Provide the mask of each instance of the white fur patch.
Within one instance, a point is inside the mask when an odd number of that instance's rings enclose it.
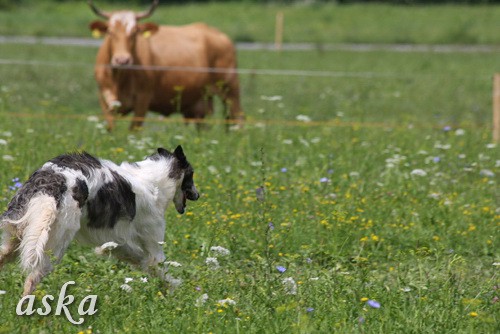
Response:
[[[112,15],[109,22],[111,27],[114,28],[119,21],[125,28],[127,34],[131,34],[131,33],[133,29],[136,25],[136,20],[135,13],[130,11],[124,11],[120,12],[117,12]]]

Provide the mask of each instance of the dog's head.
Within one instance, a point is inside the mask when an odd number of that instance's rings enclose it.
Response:
[[[183,214],[185,211],[187,199],[194,201],[198,200],[199,194],[195,186],[193,178],[194,174],[194,170],[188,161],[181,146],[179,144],[172,154],[163,148],[158,148],[158,154],[166,156],[173,156],[174,161],[171,172],[171,176],[179,181],[178,184],[180,185],[177,189],[173,200],[175,207],[178,213]]]

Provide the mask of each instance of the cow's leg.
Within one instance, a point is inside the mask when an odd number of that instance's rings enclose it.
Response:
[[[236,73],[232,73],[230,77],[226,80],[219,80],[216,84],[216,90],[217,94],[221,99],[224,105],[226,112],[226,118],[228,121],[228,126],[233,126],[237,128],[241,127],[242,123],[244,119],[244,114],[241,108],[240,101],[240,91],[238,78]]]
[[[196,125],[198,130],[204,130],[209,128],[209,125],[205,122],[203,122],[205,116],[213,115],[214,110],[213,105],[214,101],[213,100],[213,96],[208,93],[201,99],[191,108],[190,113],[186,113],[186,117],[185,119],[188,124],[190,117],[196,121]]]
[[[132,121],[130,126],[130,130],[137,130],[141,128],[143,124],[146,114],[149,108],[149,106],[152,96],[149,94],[139,94],[136,99],[135,101],[134,108],[134,117]]]
[[[108,89],[103,89],[100,95],[100,102],[101,108],[103,112],[105,120],[107,123],[107,130],[111,131],[115,128],[113,113],[122,105],[117,99],[115,95]]]

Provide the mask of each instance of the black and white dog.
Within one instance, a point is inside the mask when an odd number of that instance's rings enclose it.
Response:
[[[22,268],[28,273],[24,286],[23,295],[31,294],[43,277],[52,271],[53,265],[60,260],[72,239],[94,245],[101,245],[108,242],[117,244],[112,253],[117,257],[164,275],[164,270],[158,270],[158,265],[166,260],[162,247],[165,230],[165,211],[170,202],[174,202],[176,210],[181,214],[185,212],[186,200],[197,200],[199,195],[193,181],[193,169],[185,157],[182,149],[179,145],[172,153],[160,147],[155,154],[140,162],[116,164],[110,161],[96,158],[84,152],[62,155],[50,160],[32,174],[10,202],[6,211],[0,217],[0,226],[3,230],[0,254],[0,268],[19,253]]]

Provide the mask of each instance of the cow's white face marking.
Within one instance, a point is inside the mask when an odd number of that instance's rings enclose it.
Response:
[[[123,12],[117,12],[112,15],[109,22],[111,28],[114,28],[118,22],[122,24],[125,27],[127,35],[130,35],[133,31],[133,30],[136,25],[136,20],[135,13],[130,11],[125,11]]]

